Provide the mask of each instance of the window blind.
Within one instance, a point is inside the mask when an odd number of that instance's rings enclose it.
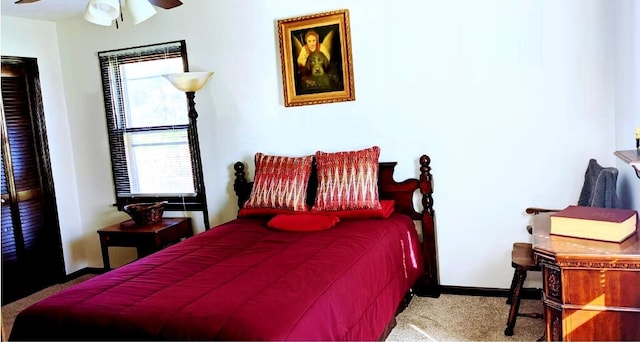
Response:
[[[175,89],[161,77],[161,73],[188,71],[185,41],[174,41],[165,43],[98,52],[101,73],[116,200],[116,204],[121,211],[126,204],[165,200],[169,202],[166,210],[203,210],[206,214],[206,202],[197,139],[193,133],[196,122],[188,117],[188,108],[185,94],[181,93],[178,101],[172,100]],[[161,65],[155,62],[168,62]]]

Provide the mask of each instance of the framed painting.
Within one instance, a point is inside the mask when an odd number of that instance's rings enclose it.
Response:
[[[347,9],[333,11],[286,19],[278,20],[278,29],[284,98],[285,107],[348,101],[355,100],[349,19],[349,13]]]

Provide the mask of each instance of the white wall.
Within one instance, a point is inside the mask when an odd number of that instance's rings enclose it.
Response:
[[[507,288],[512,274],[509,258],[512,242],[529,240],[525,229],[528,219],[523,209],[529,206],[562,207],[577,201],[588,158],[595,158],[605,165],[615,165],[616,100],[615,86],[627,86],[616,79],[615,35],[614,7],[604,0],[578,1],[385,1],[329,0],[314,3],[289,0],[191,0],[170,11],[159,10],[158,15],[135,27],[126,18],[121,28],[95,26],[77,18],[57,23],[60,66],[55,57],[36,48],[46,40],[15,30],[6,35],[6,28],[32,25],[33,21],[20,19],[3,20],[2,53],[8,40],[16,45],[26,40],[35,44],[20,51],[55,60],[52,67],[65,75],[60,86],[43,85],[44,94],[64,95],[68,127],[60,128],[74,165],[79,209],[72,214],[80,220],[81,234],[63,227],[67,254],[86,247],[86,263],[72,260],[69,272],[88,265],[101,267],[97,228],[128,218],[111,207],[114,201],[98,63],[97,51],[182,39],[186,40],[191,71],[210,70],[216,73],[207,86],[196,95],[200,137],[211,225],[232,219],[237,209],[232,187],[234,161],[241,160],[251,164],[254,152],[288,155],[309,155],[317,150],[336,151],[380,145],[382,161],[398,161],[397,180],[418,176],[418,157],[424,153],[431,155],[441,283],[445,285]],[[356,101],[289,108],[283,106],[276,20],[344,8],[350,9]],[[193,214],[199,231],[203,229],[199,214]],[[58,73],[40,64],[41,73]],[[69,162],[60,155],[53,164]],[[531,286],[540,286],[534,278]]]
[[[53,178],[56,194],[66,272],[68,273],[95,263],[87,258],[85,245],[82,241],[89,231],[82,224],[82,218],[76,179],[76,171],[70,131],[69,121],[70,117],[65,100],[65,94],[56,28],[56,24],[49,22],[25,20],[2,16],[1,21],[1,46],[0,53],[4,56],[15,56],[37,58],[38,63],[45,115],[45,123],[47,131]],[[93,232],[91,239],[98,236]]]
[[[635,148],[634,132],[636,128],[640,128],[640,75],[640,25],[640,4],[635,1],[625,0],[617,2],[616,13],[616,44],[615,48],[616,54],[616,80],[615,87],[616,91],[615,104],[616,108],[615,133],[616,150],[630,150]],[[627,206],[640,211],[640,180],[631,167],[618,160],[616,165],[619,169],[618,193]]]

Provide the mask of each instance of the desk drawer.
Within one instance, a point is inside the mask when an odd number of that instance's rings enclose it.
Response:
[[[172,227],[172,229],[165,229],[157,233],[157,245],[162,246],[174,243],[185,237],[188,237],[193,235],[191,223],[190,218],[189,218]]]
[[[640,312],[601,311],[597,310],[574,309],[568,309],[564,311],[563,328],[564,333],[563,340],[568,341],[636,341],[640,340]]]
[[[564,295],[564,303],[582,305],[605,307],[634,308],[640,308],[640,271],[635,270],[615,269],[570,269],[563,269]]]

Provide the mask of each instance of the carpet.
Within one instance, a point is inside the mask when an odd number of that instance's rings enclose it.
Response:
[[[504,335],[509,308],[504,297],[492,297],[457,295],[443,294],[439,298],[415,297],[404,311],[397,316],[397,325],[388,336],[387,341],[535,341],[544,334],[544,320],[522,317],[517,318],[513,336]],[[522,300],[519,312],[524,313],[543,313],[542,300]]]
[[[26,297],[2,306],[1,310],[2,320],[2,335],[3,341],[6,341],[11,331],[15,318],[19,312],[31,305],[66,288],[95,276],[95,274],[87,274],[65,283],[57,284],[53,285]]]

